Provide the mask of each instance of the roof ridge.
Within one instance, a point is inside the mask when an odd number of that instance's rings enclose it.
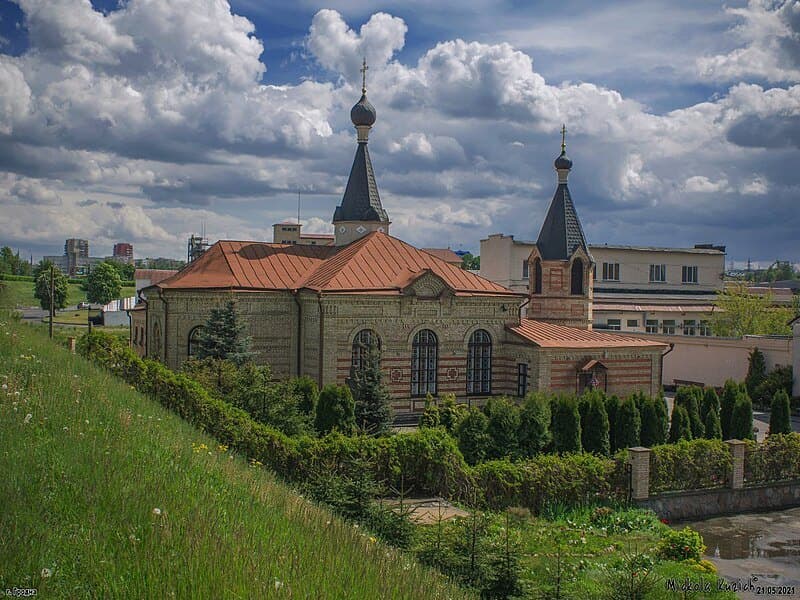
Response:
[[[307,274],[302,280],[298,282],[298,288],[309,287],[309,283],[317,276],[326,275],[318,284],[312,287],[320,289],[326,285],[346,266],[350,259],[356,256],[365,245],[367,241],[381,232],[373,231],[343,247],[331,256],[322,260],[321,264]],[[330,272],[328,275],[326,267],[329,268]]]

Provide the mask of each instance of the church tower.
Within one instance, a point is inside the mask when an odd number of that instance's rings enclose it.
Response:
[[[365,60],[362,66],[362,97],[352,108],[350,115],[357,132],[358,147],[341,204],[335,208],[333,221],[336,246],[346,245],[373,231],[389,232],[389,218],[381,203],[367,145],[369,132],[376,119],[376,111],[366,97],[366,72],[368,68]]]
[[[561,153],[555,160],[554,165],[558,175],[558,185],[535,245],[529,257],[530,297],[527,310],[527,318],[583,329],[591,329],[592,317],[593,271],[594,262],[589,252],[581,225],[568,188],[568,177],[573,162],[566,156],[565,143],[566,128],[562,125],[562,138]]]

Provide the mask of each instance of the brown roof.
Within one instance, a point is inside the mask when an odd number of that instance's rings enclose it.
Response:
[[[616,347],[666,347],[667,343],[634,337],[569,327],[530,319],[522,319],[519,325],[507,326],[508,330],[541,347],[550,348],[593,348]]]
[[[434,255],[438,258],[452,264],[461,265],[463,262],[462,258],[449,248],[423,248],[424,251]]]
[[[385,233],[373,232],[346,246],[283,245],[258,242],[221,241],[215,244],[195,261],[174,276],[159,283],[160,287],[174,289],[201,288],[223,288],[265,290],[291,290],[303,288],[330,293],[352,293],[375,292],[399,294],[410,283],[428,270],[437,276],[458,295],[495,295],[519,296],[523,295],[461,269]]]
[[[134,275],[134,279],[145,280],[150,280],[150,285],[154,285],[175,274],[179,271],[175,270],[146,269],[136,269]]]
[[[335,234],[322,234],[306,233],[302,233],[300,237],[303,238],[326,239],[331,239],[331,240],[335,239]]]

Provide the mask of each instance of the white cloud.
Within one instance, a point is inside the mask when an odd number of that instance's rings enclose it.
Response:
[[[769,186],[767,181],[763,178],[759,176],[752,179],[751,181],[743,183],[740,187],[740,193],[747,195],[765,195],[769,190]]]
[[[710,193],[725,192],[729,190],[728,180],[724,178],[714,182],[705,176],[693,176],[686,179],[683,187],[684,191],[692,193]]]

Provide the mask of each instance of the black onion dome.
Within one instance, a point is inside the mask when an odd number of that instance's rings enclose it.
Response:
[[[350,115],[351,116],[351,120],[355,126],[372,126],[376,120],[376,110],[367,99],[365,92],[356,104],[352,107]]]
[[[567,170],[571,169],[573,163],[567,156],[565,150],[562,150],[561,154],[555,159],[554,163],[555,169],[560,170],[566,169]]]

